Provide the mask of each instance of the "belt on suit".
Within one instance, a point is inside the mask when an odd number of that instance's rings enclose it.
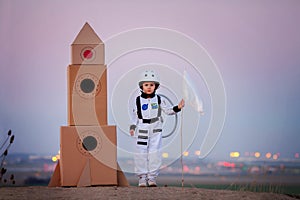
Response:
[[[157,118],[146,119],[142,119],[142,122],[145,123],[151,124],[155,122],[159,121],[159,117],[155,117]]]

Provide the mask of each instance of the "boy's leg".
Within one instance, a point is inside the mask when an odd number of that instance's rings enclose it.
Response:
[[[140,150],[137,146],[137,150],[134,157],[135,163],[135,171],[137,175],[140,175],[147,174],[148,170],[148,155],[147,150],[141,149]]]
[[[139,177],[139,181],[138,186],[141,187],[147,187],[148,185],[148,180],[146,175],[142,175],[140,176]]]
[[[159,169],[161,165],[161,151],[160,151],[162,143],[162,135],[161,130],[160,132],[156,132],[151,135],[149,142],[149,165],[148,182],[149,186],[156,186],[156,177],[157,177],[159,173]],[[153,129],[156,130],[160,130],[158,129]]]
[[[143,136],[141,132],[138,136],[138,140],[137,138],[136,145],[136,152],[134,157],[135,163],[135,172],[139,178],[139,186],[141,187],[145,187],[147,186],[147,182],[148,164],[148,142],[150,141],[146,141],[149,139],[144,138],[147,136],[141,137],[139,137],[139,136]],[[146,132],[145,134],[147,134]]]
[[[137,146],[137,151],[134,158],[135,160],[135,171],[137,175],[139,178],[139,184],[137,184],[141,187],[146,187],[147,185],[147,175],[148,169],[147,171],[148,165],[148,161],[147,154],[144,149],[138,149],[138,147]]]

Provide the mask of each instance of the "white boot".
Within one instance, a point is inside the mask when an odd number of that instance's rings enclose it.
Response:
[[[147,187],[147,180],[146,176],[140,176],[139,178],[139,182],[138,186],[141,187]]]
[[[151,187],[157,187],[156,178],[149,178],[148,182],[148,186]]]

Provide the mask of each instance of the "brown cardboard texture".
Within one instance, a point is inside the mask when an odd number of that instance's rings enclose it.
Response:
[[[61,151],[60,149],[61,157],[60,161],[61,183],[62,186],[83,186],[106,185],[117,185],[117,173],[116,130],[115,126],[73,126],[69,127],[61,127]]]
[[[61,186],[61,181],[60,176],[61,178],[60,167],[60,163],[59,160],[56,166],[50,181],[48,185],[50,187],[57,187]]]
[[[88,159],[83,170],[81,173],[80,178],[77,184],[77,187],[83,187],[92,185],[91,179],[90,168],[90,163]]]
[[[72,45],[71,46],[71,63],[74,64],[104,64],[104,45],[100,38],[98,36],[88,23],[86,23],[81,30],[75,39]]]
[[[105,65],[70,65],[67,72],[68,76],[68,125],[107,125],[107,73]]]
[[[91,26],[86,22],[76,37],[73,43],[74,44],[103,44],[102,40],[101,40]]]

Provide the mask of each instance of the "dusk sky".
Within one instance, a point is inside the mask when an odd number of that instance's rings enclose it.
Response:
[[[232,0],[192,1],[166,0],[140,1],[136,0],[124,1],[119,0],[105,1],[92,0],[86,1],[73,0],[67,1],[52,0],[48,1],[26,0],[0,0],[0,140],[4,139],[8,130],[12,130],[16,137],[15,142],[11,148],[11,152],[32,153],[50,155],[56,154],[59,149],[59,127],[67,125],[67,67],[70,63],[70,46],[85,22],[89,23],[104,42],[122,32],[145,27],[154,27],[172,30],[187,36],[202,46],[216,65],[223,80],[227,98],[225,123],[220,137],[210,156],[227,158],[230,151],[248,152],[279,153],[283,157],[293,157],[296,152],[300,152],[300,87],[300,0],[258,0],[246,1]],[[112,82],[108,92],[112,95],[113,87],[121,77],[117,67],[123,65],[125,71],[134,71],[134,67],[150,62],[167,64],[183,62],[179,57],[167,55],[169,53],[152,50],[133,53],[124,56],[114,64],[109,73]],[[208,126],[211,109],[205,91],[198,91],[204,102],[204,109],[209,112],[200,119],[199,135],[191,146],[191,150],[197,150],[200,146],[203,135]],[[119,131],[119,138],[125,137]],[[167,76],[162,70],[161,77]],[[164,80],[168,88],[168,80]],[[203,82],[199,79],[196,83]]]

